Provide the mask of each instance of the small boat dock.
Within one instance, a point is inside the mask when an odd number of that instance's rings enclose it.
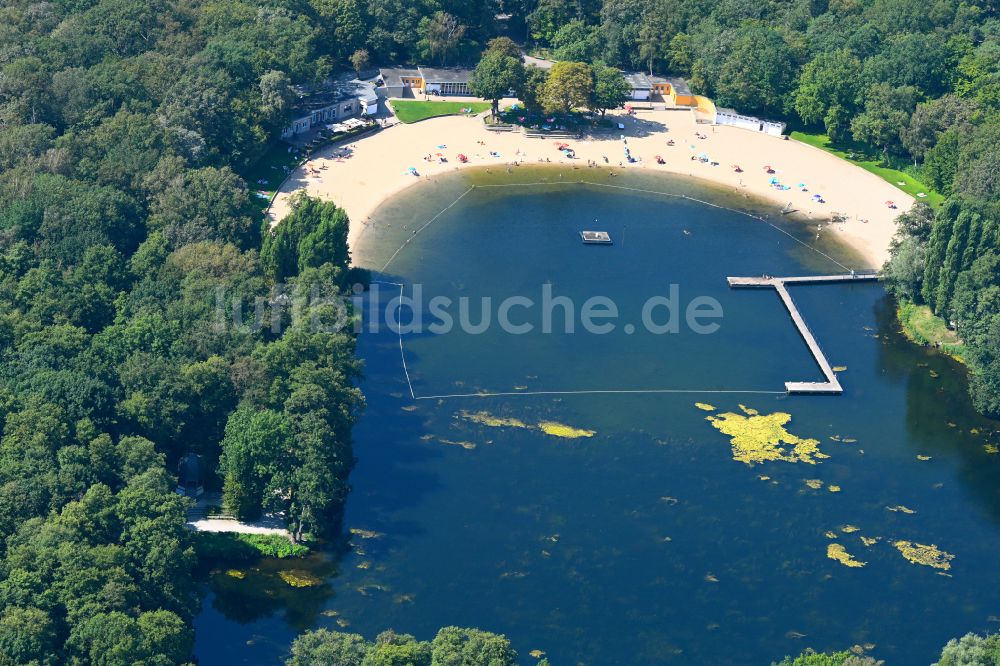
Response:
[[[823,382],[785,382],[786,392],[790,394],[814,394],[837,395],[842,393],[843,389],[832,367],[787,290],[786,285],[823,284],[869,281],[876,281],[881,277],[876,272],[852,272],[848,274],[790,277],[727,277],[728,285],[733,288],[772,288],[776,290],[799,332],[825,377]]]
[[[583,244],[592,244],[611,245],[613,241],[607,231],[581,231],[580,234]]]

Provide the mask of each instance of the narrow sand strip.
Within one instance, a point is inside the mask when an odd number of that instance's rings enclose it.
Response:
[[[342,146],[323,149],[312,159],[313,174],[303,167],[292,173],[281,189],[270,211],[272,225],[288,214],[288,195],[304,188],[312,195],[334,202],[345,209],[352,220],[348,242],[355,247],[366,227],[366,221],[382,201],[424,178],[466,167],[506,168],[510,163],[538,164],[541,157],[557,164],[586,168],[589,160],[605,166],[648,170],[697,177],[774,202],[777,211],[790,202],[799,213],[822,221],[837,213],[847,219],[823,232],[835,234],[862,255],[872,268],[879,268],[888,257],[888,248],[895,229],[894,217],[912,206],[914,199],[875,175],[823,151],[801,143],[736,128],[696,124],[691,111],[641,111],[636,119],[609,113],[627,129],[601,138],[565,141],[576,151],[576,160],[564,157],[551,140],[525,138],[520,132],[490,133],[478,117],[439,117],[409,125],[399,124],[348,144],[350,157],[336,157]],[[642,162],[625,163],[623,133],[632,156]],[[705,154],[718,167],[690,159]],[[778,190],[771,182],[771,178],[792,189]],[[462,165],[456,157],[464,153],[470,161]],[[448,160],[445,164],[436,160],[439,152]],[[419,178],[408,172],[412,166],[420,173]],[[821,194],[825,203],[816,202],[813,195]],[[657,165],[656,156],[661,155],[666,163]],[[898,208],[890,209],[885,202],[894,201]],[[732,166],[739,165],[744,171],[738,174]],[[763,167],[770,166],[775,172],[769,175]]]

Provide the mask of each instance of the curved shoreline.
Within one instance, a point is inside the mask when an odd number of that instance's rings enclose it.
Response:
[[[609,113],[627,127],[618,134],[565,141],[576,151],[576,159],[567,159],[549,140],[528,138],[519,132],[493,133],[477,118],[448,116],[428,119],[416,124],[399,124],[345,144],[327,147],[312,157],[313,175],[303,165],[289,175],[268,211],[272,226],[287,215],[289,195],[300,190],[343,206],[352,221],[348,240],[351,247],[357,247],[369,218],[383,201],[430,177],[472,167],[510,168],[511,163],[585,168],[592,160],[604,169],[673,174],[693,178],[767,200],[779,209],[790,202],[800,215],[825,222],[836,212],[847,219],[829,228],[873,268],[879,268],[888,257],[889,244],[894,233],[896,215],[912,206],[914,199],[873,174],[813,146],[732,127],[697,125],[692,114],[681,111],[656,111],[633,118]],[[620,135],[624,136],[631,154],[642,161],[628,164],[623,158],[625,144]],[[718,167],[690,159],[705,153]],[[769,183],[773,177],[792,189],[778,190]],[[814,193],[821,193],[826,203],[813,201]],[[470,160],[461,164],[455,157],[464,153]],[[896,201],[897,209],[887,208],[888,200]],[[808,192],[799,191],[798,183],[806,183]],[[419,178],[409,173],[409,167],[417,168]],[[764,171],[765,164],[775,169],[772,175]],[[656,156],[661,155],[666,163],[657,165]],[[735,173],[734,164],[739,164],[744,172]],[[438,152],[448,161],[439,163]]]

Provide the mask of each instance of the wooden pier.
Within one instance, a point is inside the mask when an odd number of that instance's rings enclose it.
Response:
[[[790,394],[814,394],[837,395],[842,393],[843,389],[832,367],[788,292],[786,285],[823,284],[868,281],[876,281],[881,277],[876,273],[859,273],[853,272],[849,274],[790,277],[727,277],[728,284],[734,288],[774,288],[783,302],[797,329],[810,351],[825,378],[823,382],[785,382],[786,392]]]

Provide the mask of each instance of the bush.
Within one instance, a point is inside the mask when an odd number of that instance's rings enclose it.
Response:
[[[283,558],[302,557],[309,553],[309,547],[294,543],[284,536],[272,534],[253,534],[206,532],[198,532],[195,538],[195,546],[198,557],[203,560],[253,560],[263,557]]]

